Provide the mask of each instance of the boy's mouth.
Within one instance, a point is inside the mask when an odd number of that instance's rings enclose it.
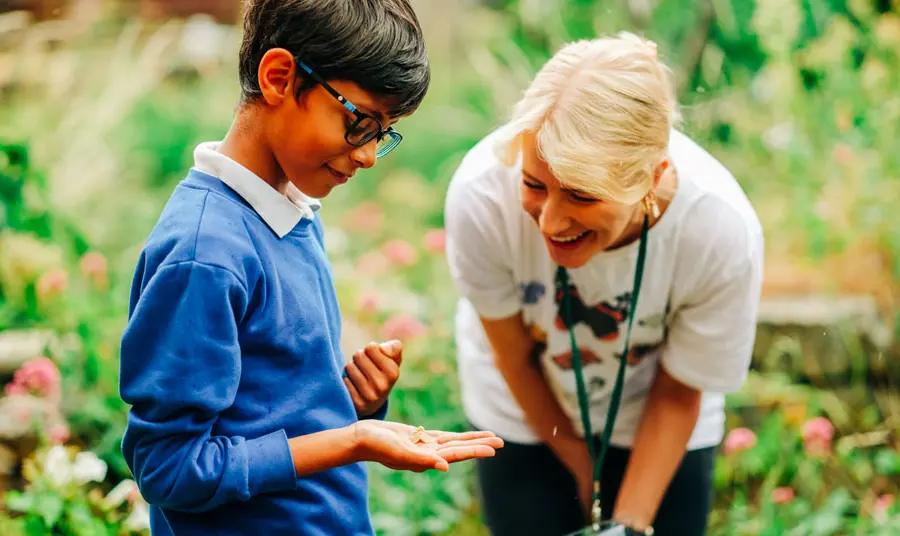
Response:
[[[340,172],[336,170],[327,164],[325,164],[325,168],[333,175],[338,184],[345,184],[349,180],[350,176]]]

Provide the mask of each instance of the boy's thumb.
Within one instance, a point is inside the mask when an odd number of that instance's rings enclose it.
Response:
[[[380,348],[389,356],[393,357],[399,354],[402,350],[402,345],[401,341],[397,340],[390,340],[392,341],[385,342],[380,345]]]

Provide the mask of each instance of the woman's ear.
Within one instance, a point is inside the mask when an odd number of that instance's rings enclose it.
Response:
[[[658,188],[663,176],[667,172],[671,165],[669,158],[665,157],[656,167],[654,171],[653,184],[654,189]]]
[[[262,96],[267,104],[276,106],[282,103],[286,97],[292,97],[296,80],[296,65],[292,54],[283,48],[274,48],[267,51],[260,62],[258,73],[258,81]]]

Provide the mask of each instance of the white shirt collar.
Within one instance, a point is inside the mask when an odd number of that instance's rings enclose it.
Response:
[[[217,151],[222,142],[203,142],[194,149],[194,169],[216,177],[242,197],[260,216],[273,231],[281,238],[287,234],[304,218],[313,219],[315,212],[322,206],[319,201],[304,194],[291,183],[287,184],[285,196],[281,194],[258,176],[237,162]]]

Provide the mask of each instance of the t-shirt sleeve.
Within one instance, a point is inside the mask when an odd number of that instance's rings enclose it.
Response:
[[[191,261],[165,266],[137,281],[131,314],[122,338],[120,386],[121,398],[131,406],[122,445],[123,453],[142,494],[150,503],[163,508],[189,512],[205,511],[233,501],[244,501],[258,494],[296,488],[296,476],[286,433],[281,429],[255,438],[214,434],[214,426],[220,413],[228,409],[234,401],[241,376],[241,352],[238,340],[238,325],[248,306],[248,294],[243,283],[230,270]]]
[[[511,267],[511,256],[510,238],[503,218],[502,193],[491,184],[493,177],[483,176],[461,181],[450,186],[445,203],[445,225],[447,236],[446,251],[450,272],[463,296],[470,301],[480,317],[491,319],[507,318],[522,309],[521,300]],[[465,167],[457,173],[466,173]]]
[[[686,263],[681,268],[682,278],[689,280],[670,321],[666,347],[662,355],[662,366],[675,378],[691,387],[710,392],[731,393],[741,389],[747,377],[756,335],[763,266],[763,240],[761,232],[739,228],[732,224],[718,227],[726,231],[713,232],[704,249],[684,258]],[[727,228],[736,231],[732,236],[727,236]]]

